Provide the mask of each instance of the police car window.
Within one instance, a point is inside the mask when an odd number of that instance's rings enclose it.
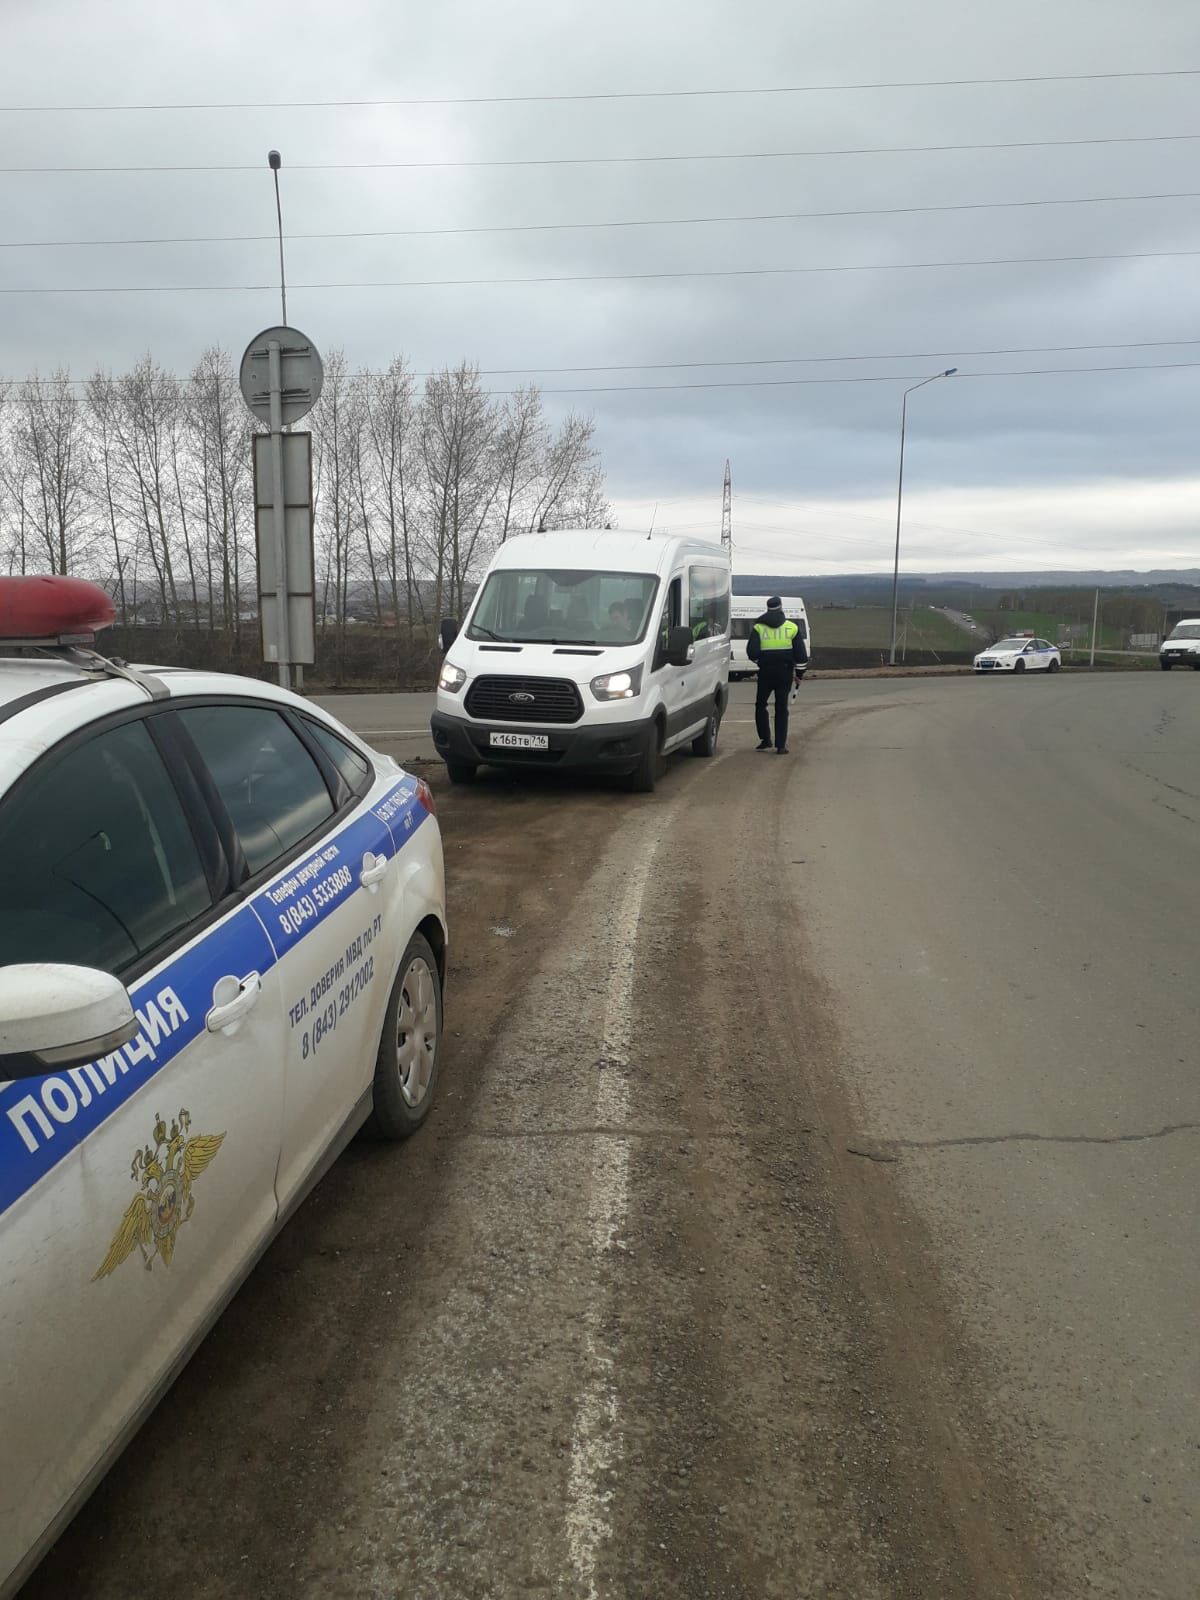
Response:
[[[43,961],[85,965],[118,974],[180,931],[210,908],[211,899],[201,860],[176,791],[143,722],[131,722],[99,734],[33,773],[0,807],[0,964]]]
[[[305,718],[307,728],[334,764],[352,793],[359,794],[368,786],[371,769],[366,759],[330,729],[320,724]]]
[[[251,875],[271,865],[333,814],[333,803],[317,765],[296,734],[278,713],[265,707],[237,705],[185,707],[178,714],[209,769],[220,796],[239,835]]]

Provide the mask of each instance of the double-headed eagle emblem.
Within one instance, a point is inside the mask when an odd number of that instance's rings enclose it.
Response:
[[[130,1203],[105,1258],[91,1281],[110,1274],[137,1249],[141,1251],[144,1267],[149,1271],[156,1256],[169,1268],[179,1228],[193,1215],[192,1181],[206,1170],[218,1153],[226,1134],[205,1134],[188,1137],[192,1116],[183,1108],[168,1129],[160,1114],[156,1116],[153,1149],[148,1145],[135,1153],[131,1165],[131,1179],[139,1185],[139,1192]]]

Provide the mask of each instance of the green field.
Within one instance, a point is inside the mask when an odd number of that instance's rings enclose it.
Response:
[[[891,610],[886,607],[857,606],[850,608],[816,609],[810,612],[810,622],[816,649],[842,647],[885,650],[890,646],[891,628]],[[958,627],[940,612],[927,607],[901,608],[898,620],[898,647],[941,652],[963,652],[980,648],[976,636]]]
[[[1031,611],[1002,611],[978,610],[971,613],[981,625],[994,631],[997,637],[1007,633],[1020,633],[1028,630],[1057,644],[1059,625],[1081,622],[1088,627],[1087,640],[1077,643],[1076,649],[1090,648],[1091,614],[1072,616]],[[1097,648],[1123,649],[1125,630],[1121,627],[1101,624],[1097,634]]]

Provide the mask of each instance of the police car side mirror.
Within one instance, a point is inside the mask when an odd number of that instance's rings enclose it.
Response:
[[[128,994],[119,979],[98,970],[65,964],[38,963],[0,966],[0,1079],[24,1079],[91,1064],[131,1040],[140,1027]]]
[[[685,626],[671,628],[668,638],[667,661],[671,667],[682,667],[690,664],[693,658],[693,637],[690,629]]]
[[[448,652],[459,635],[459,622],[453,618],[444,618],[440,623],[440,642],[443,653]]]

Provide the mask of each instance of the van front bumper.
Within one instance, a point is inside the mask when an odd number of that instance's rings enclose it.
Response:
[[[653,718],[609,723],[569,725],[503,725],[461,719],[436,711],[430,721],[436,753],[445,761],[469,764],[554,769],[593,769],[632,774],[641,760],[654,729]],[[545,736],[547,749],[534,750],[492,746],[491,733]]]

